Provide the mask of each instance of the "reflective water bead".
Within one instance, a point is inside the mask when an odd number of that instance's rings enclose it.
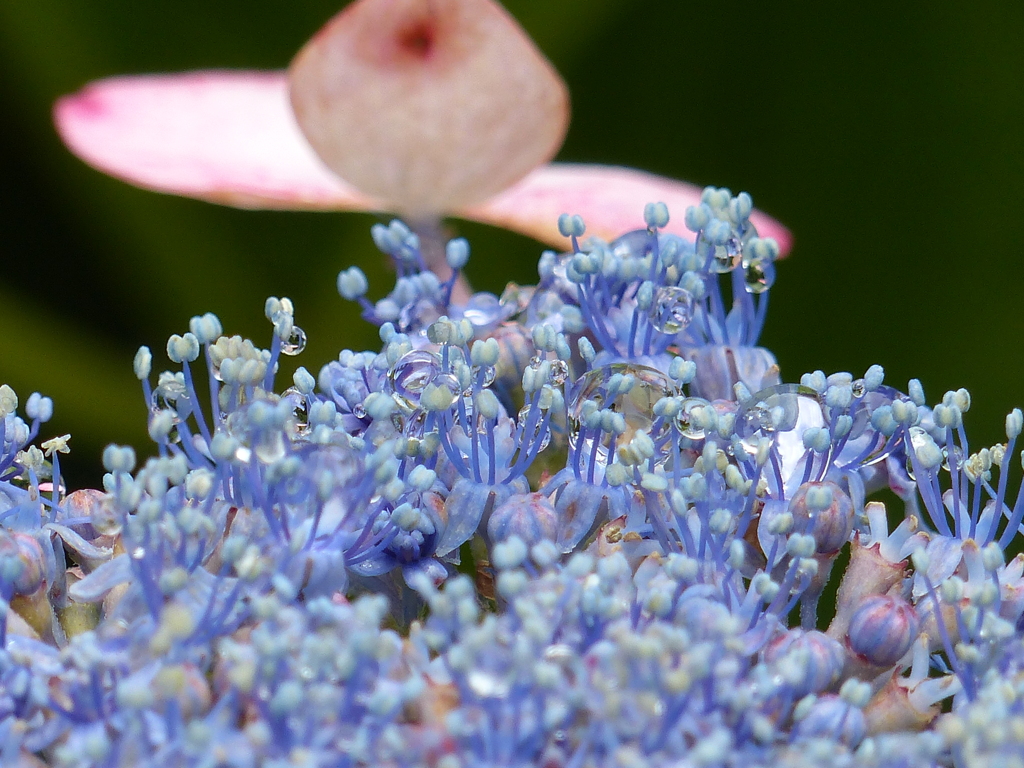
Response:
[[[536,290],[535,286],[521,286],[514,282],[509,282],[506,286],[501,295],[499,301],[504,310],[506,317],[511,317],[521,312],[526,310]]]
[[[307,344],[307,337],[305,332],[298,326],[293,326],[291,333],[286,341],[281,342],[281,353],[290,356],[295,356],[301,353],[305,348]]]
[[[614,415],[625,428],[617,438],[620,444],[628,444],[637,432],[650,433],[655,420],[654,406],[661,398],[678,396],[678,390],[674,382],[663,372],[646,366],[626,363],[615,363],[588,372],[574,384],[568,408],[570,445],[576,450],[590,451],[595,429],[586,429],[587,413],[599,409],[610,412],[609,417]],[[612,434],[602,427],[597,454],[601,463],[606,463]],[[633,384],[628,390],[609,397],[608,386],[612,380],[623,381],[627,376],[633,380]],[[583,431],[588,433],[584,439],[585,445],[580,445],[580,436]],[[603,419],[611,425],[612,418]]]
[[[664,286],[657,289],[649,314],[651,324],[659,331],[666,334],[677,334],[687,327],[693,319],[694,309],[694,298],[690,291],[677,286]]]
[[[524,430],[520,439],[521,446],[525,449],[531,448],[541,429],[543,418],[543,414],[538,407],[536,418],[536,425],[530,434],[525,434],[531,409],[531,405],[524,405],[520,410],[517,416],[517,423],[521,430]],[[545,427],[539,450],[542,451],[550,444],[551,435],[550,430]]]
[[[387,374],[388,383],[393,397],[398,405],[408,411],[417,409],[423,391],[442,371],[440,358],[434,353],[426,350],[413,350],[402,356],[390,369]]]
[[[728,273],[741,264],[743,249],[742,241],[737,237],[732,237],[723,245],[717,245],[713,246],[711,265],[712,270],[720,274]]]
[[[551,366],[550,381],[554,384],[560,386],[566,381],[569,372],[568,365],[564,360],[557,359],[550,362]]]
[[[469,298],[462,310],[462,317],[470,322],[474,327],[483,328],[495,325],[508,318],[508,311],[500,302],[498,298],[490,293],[477,293]]]
[[[482,369],[483,375],[482,386],[485,388],[490,387],[494,382],[496,375],[496,370],[495,366],[472,366],[471,371],[472,381],[475,383],[479,377]],[[463,394],[472,395],[472,390],[468,390]]]
[[[682,402],[676,417],[676,424],[682,436],[692,440],[702,440],[706,435],[705,429],[696,422],[700,421],[694,418],[694,410],[710,406],[709,402],[703,398],[687,397]]]
[[[746,437],[758,431],[765,433],[790,431],[795,428],[803,408],[807,408],[816,415],[821,412],[821,398],[813,389],[795,384],[785,384],[767,388],[756,393],[740,407],[737,416],[737,430],[741,437]]]
[[[433,404],[435,410],[443,410],[450,407],[454,403],[457,396],[461,394],[461,389],[459,380],[454,374],[448,373],[440,373],[429,382],[430,386],[437,390]],[[441,395],[446,392],[448,395]]]
[[[756,260],[743,260],[742,265],[744,273],[744,285],[747,292],[753,294],[762,294],[771,288],[775,281],[775,267],[771,262]]]

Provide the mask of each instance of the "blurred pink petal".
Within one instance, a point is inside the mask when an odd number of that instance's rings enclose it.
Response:
[[[287,80],[284,72],[202,71],[175,75],[117,77],[91,83],[77,93],[59,99],[54,108],[55,123],[63,140],[73,152],[97,169],[144,188],[243,207],[295,209],[376,210],[382,206],[338,179],[317,157],[300,132],[289,105]]]
[[[291,99],[298,122],[310,143],[331,169],[355,187],[391,203],[394,209],[417,220],[483,201],[506,188],[555,155],[564,140],[569,118],[569,96],[564,82],[512,16],[494,0],[357,0],[334,17],[298,54],[290,67]]]
[[[298,129],[289,106],[285,76],[282,72],[208,71],[173,75],[118,77],[95,82],[56,102],[54,113],[59,133],[72,151],[97,169],[143,188],[247,208],[386,211],[389,206],[366,197],[341,181],[322,164]],[[563,212],[583,214],[590,232],[608,239],[642,225],[643,206],[648,202],[665,201],[672,215],[667,231],[684,232],[682,221],[686,206],[699,202],[699,187],[627,168],[578,164],[552,164],[535,169],[519,183],[478,205],[452,212],[456,215],[520,232],[556,247],[567,247],[567,241],[557,232],[557,216]],[[762,235],[776,238],[784,255],[793,243],[789,231],[757,210],[751,218]]]
[[[568,241],[558,233],[557,218],[561,213],[580,214],[586,222],[588,235],[595,235],[610,240],[625,232],[643,227],[643,208],[648,202],[664,202],[669,210],[671,219],[665,231],[691,236],[684,223],[685,208],[700,203],[702,187],[625,167],[554,163],[536,169],[518,183],[481,204],[455,212],[458,216],[523,233],[543,242],[566,248]],[[792,235],[783,225],[760,211],[754,211],[751,220],[761,237],[772,237],[778,242],[782,256],[792,248]]]

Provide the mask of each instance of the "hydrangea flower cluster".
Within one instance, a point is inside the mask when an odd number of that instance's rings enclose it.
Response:
[[[23,766],[567,766],[968,766],[1020,764],[1024,739],[1024,556],[1018,554],[1024,497],[1008,483],[1024,418],[1018,409],[1006,418],[1006,443],[973,450],[962,423],[971,396],[959,389],[930,407],[916,379],[904,391],[887,384],[878,365],[859,375],[816,371],[786,384],[770,351],[758,346],[780,247],[751,224],[751,197],[709,187],[684,216],[689,235],[668,233],[669,210],[660,202],[646,206],[642,227],[609,241],[589,236],[581,216],[560,217],[566,250],[541,255],[538,284],[452,299],[470,250],[462,238],[447,242],[443,267],[429,268],[417,235],[398,220],[373,226],[373,240],[398,270],[394,289],[378,299],[356,266],[339,273],[338,290],[380,328],[381,350],[343,352],[314,376],[301,366],[289,382],[277,382],[280,357],[300,354],[306,342],[290,299],[268,298],[269,344],[226,335],[214,314],[198,316],[165,346],[172,368],[155,374],[151,350],[141,347],[133,364],[146,401],[155,454],[139,466],[133,448],[110,445],[103,490],[65,491],[59,468],[67,436],[34,445],[53,404],[34,393],[21,411],[14,391],[0,386],[0,764]],[[902,510],[872,499],[883,488],[895,492]]]

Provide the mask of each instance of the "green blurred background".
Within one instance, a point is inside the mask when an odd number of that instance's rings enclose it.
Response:
[[[686,3],[675,0],[521,0],[506,3],[569,82],[575,114],[560,160],[632,165],[672,177],[750,191],[758,206],[789,225],[797,245],[781,268],[763,344],[774,350],[789,381],[814,368],[860,372],[877,361],[897,387],[917,375],[934,402],[946,388],[968,386],[976,399],[969,423],[975,446],[1001,440],[1003,414],[1024,401],[1019,343],[1024,325],[1019,307],[1024,230],[1018,222],[1024,184],[1024,5],[1007,3],[939,4]],[[142,398],[130,366],[137,345],[149,344],[161,367],[165,340],[197,313],[216,311],[227,330],[266,343],[271,329],[261,314],[266,295],[290,296],[311,343],[295,361],[315,372],[341,348],[374,345],[375,334],[335,292],[336,272],[354,262],[367,270],[376,296],[389,284],[368,236],[372,216],[242,211],[137,190],[91,170],[63,149],[49,121],[52,100],[97,77],[215,67],[278,68],[342,5],[336,0],[300,2],[180,0],[5,0],[0,7],[0,377],[25,397],[36,389],[55,397],[56,415],[45,434],[73,433],[68,475],[73,488],[100,482],[99,452],[108,441],[131,443],[147,452]],[[453,223],[474,245],[469,274],[479,288],[499,291],[507,280],[531,281],[540,245],[488,227]]]

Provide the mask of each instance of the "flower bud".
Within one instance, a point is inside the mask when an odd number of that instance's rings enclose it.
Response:
[[[851,618],[846,640],[850,648],[861,659],[875,666],[886,667],[894,665],[907,653],[917,636],[919,627],[919,620],[913,606],[901,598],[887,595],[874,595],[865,599],[856,610]]]
[[[488,537],[492,543],[502,542],[512,536],[516,536],[528,545],[532,545],[544,539],[554,540],[557,530],[557,516],[554,508],[548,498],[538,492],[525,495],[514,495],[494,510],[488,522],[487,529]]]
[[[782,664],[791,663],[800,671],[790,682],[796,697],[801,698],[808,694],[821,692],[827,689],[839,678],[845,664],[845,653],[841,644],[819,631],[813,630],[792,629],[770,642],[764,652],[765,662]]]
[[[808,482],[800,486],[790,502],[789,509],[793,516],[796,530],[811,534],[816,542],[816,550],[818,554],[833,554],[839,551],[849,539],[853,528],[854,509],[850,498],[835,482]]]
[[[805,715],[796,725],[795,733],[798,738],[823,738],[837,741],[850,747],[854,747],[863,739],[866,732],[866,720],[862,711],[836,695],[830,694],[818,698]]]
[[[28,534],[0,529],[0,580],[9,583],[15,594],[29,595],[37,591],[43,583],[45,573],[42,547],[36,539]]]

